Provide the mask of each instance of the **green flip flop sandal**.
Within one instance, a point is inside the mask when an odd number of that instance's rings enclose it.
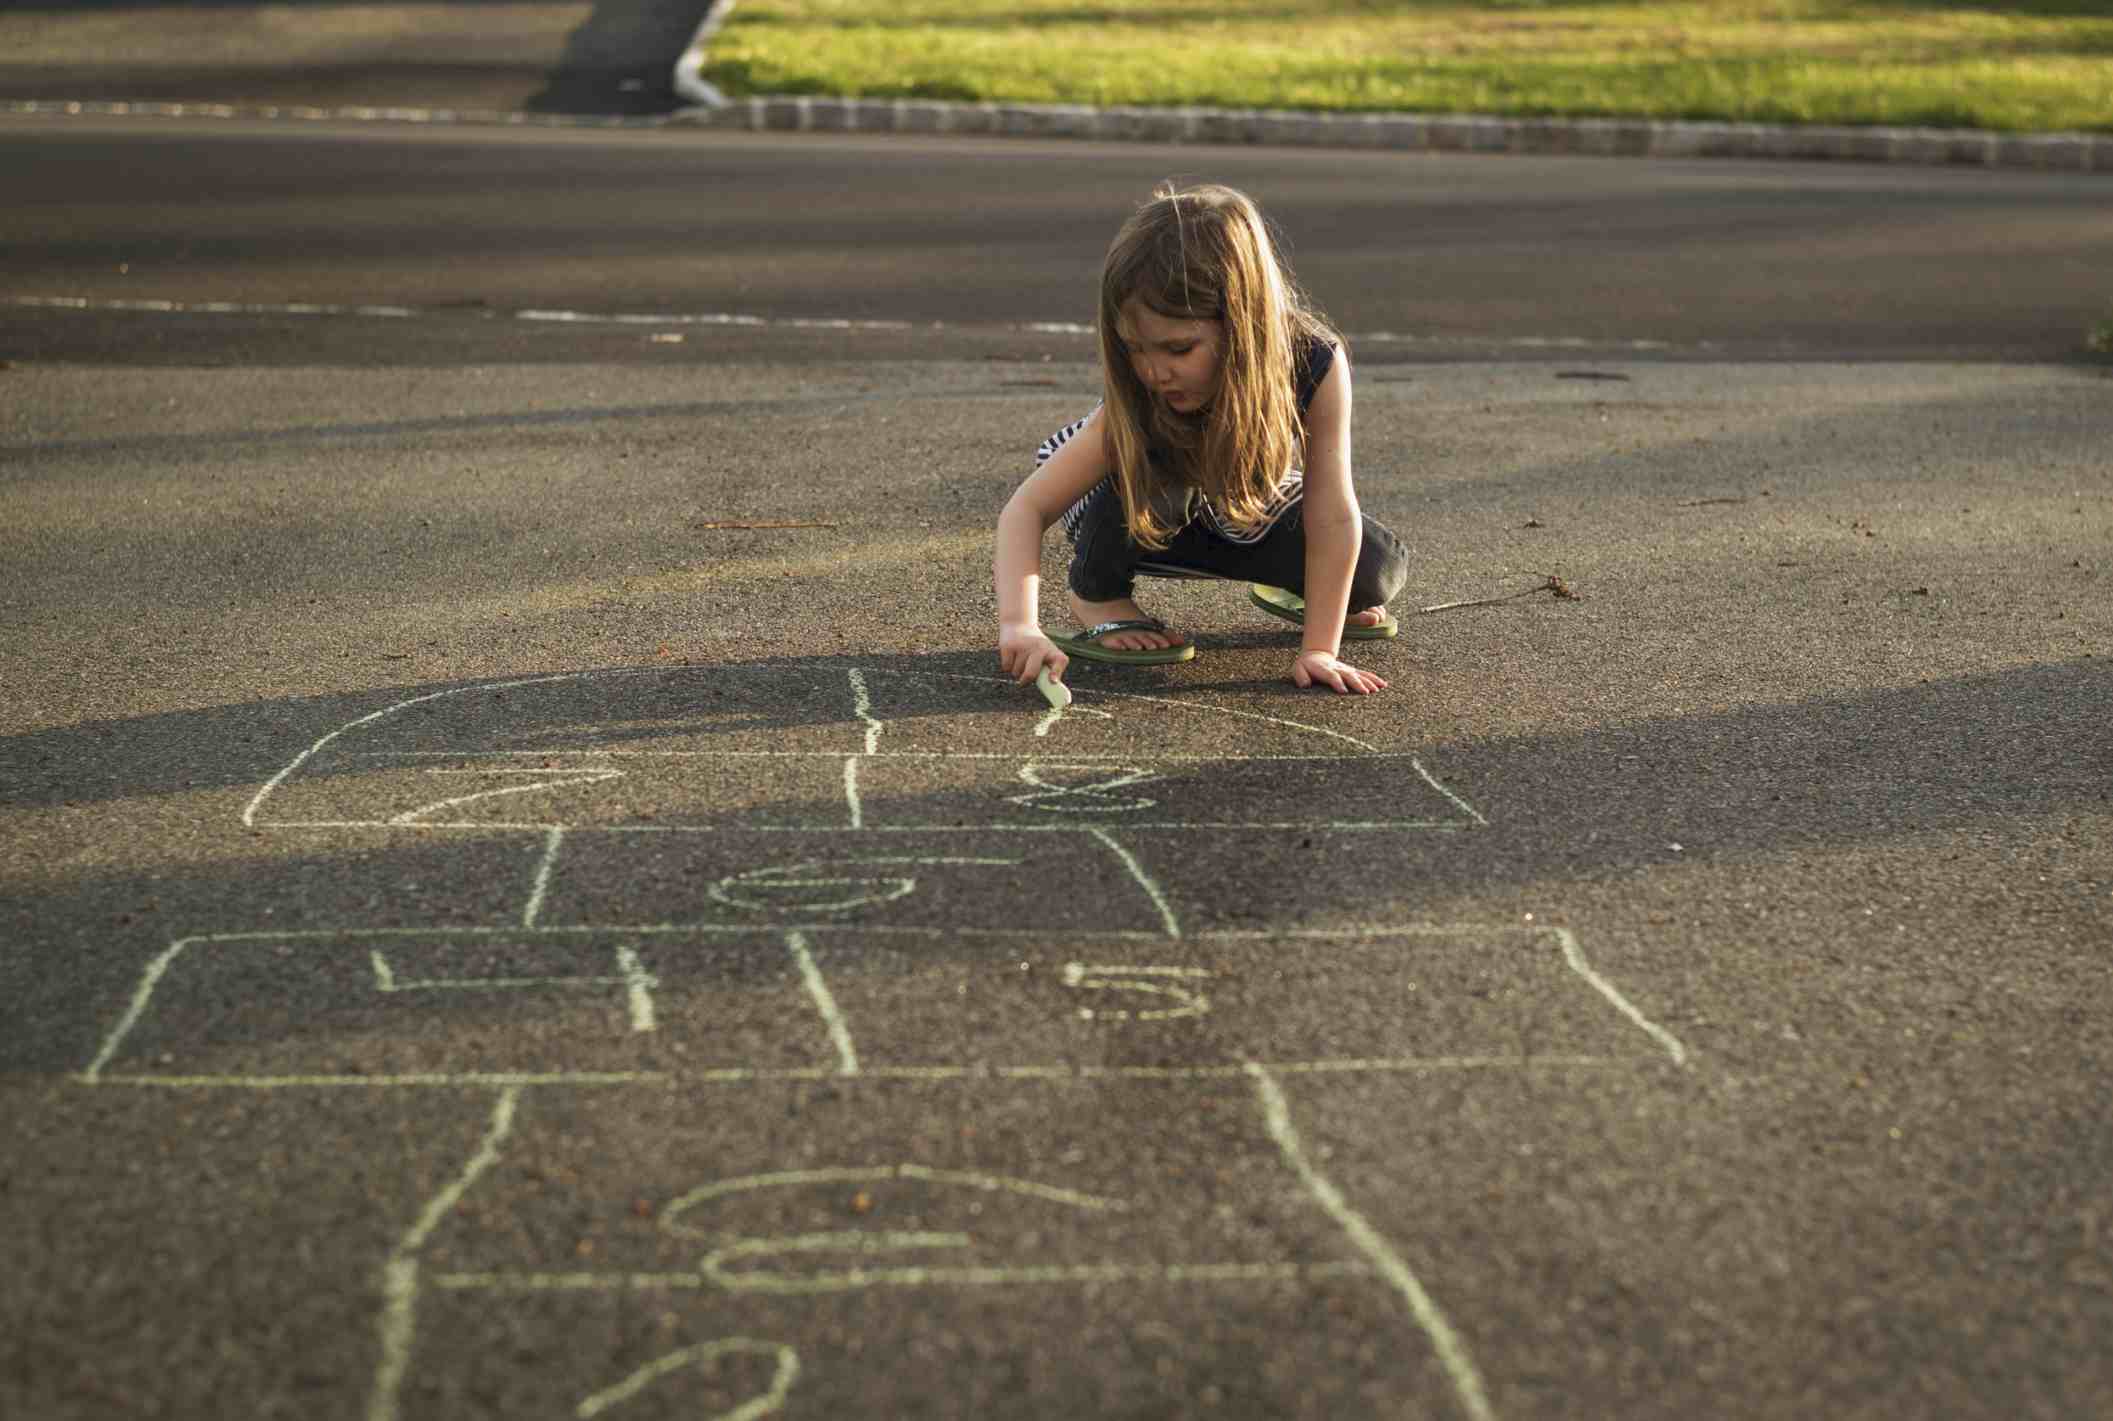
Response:
[[[1301,596],[1285,589],[1263,584],[1249,584],[1250,601],[1262,611],[1287,621],[1304,624],[1305,604]],[[1398,621],[1390,614],[1383,613],[1383,621],[1372,625],[1346,624],[1340,633],[1344,640],[1392,639],[1398,633]]]
[[[1146,631],[1166,633],[1165,624],[1156,619],[1129,619],[1104,622],[1071,636],[1050,635],[1049,640],[1069,655],[1087,660],[1126,664],[1166,664],[1189,661],[1195,654],[1194,644],[1187,643],[1173,647],[1153,649],[1123,649],[1103,647],[1098,643],[1102,637],[1122,631]]]

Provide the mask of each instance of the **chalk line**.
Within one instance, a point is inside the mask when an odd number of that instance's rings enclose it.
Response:
[[[772,1171],[717,1180],[688,1192],[665,1206],[659,1219],[661,1229],[679,1236],[719,1238],[722,1232],[682,1223],[680,1218],[691,1209],[716,1199],[768,1189],[793,1188],[822,1184],[859,1184],[891,1179],[906,1179],[957,1186],[984,1192],[1008,1192],[1093,1212],[1127,1210],[1127,1200],[1098,1196],[1022,1178],[971,1171],[937,1169],[913,1163],[893,1165],[835,1166],[797,1170]]]
[[[1076,785],[1052,784],[1042,778],[1042,771],[1093,770],[1096,766],[1046,761],[1029,761],[1018,766],[1016,778],[1037,792],[1028,794],[1006,796],[1004,801],[1047,812],[1068,813],[1110,813],[1155,807],[1159,801],[1146,797],[1117,798],[1110,792],[1134,785],[1152,783],[1161,778],[1156,772],[1125,765],[1106,766],[1122,772],[1104,781]],[[1055,801],[1080,799],[1092,802],[1079,806]]]
[[[96,1084],[104,1068],[115,1055],[123,1041],[142,1016],[154,991],[172,963],[194,942],[209,939],[183,938],[175,941],[149,961],[123,1014],[81,1076],[83,1083]]]
[[[1350,1206],[1338,1188],[1311,1164],[1291,1120],[1287,1100],[1271,1072],[1252,1061],[1245,1068],[1253,1080],[1269,1133],[1283,1156],[1321,1208],[1341,1226],[1354,1245],[1407,1302],[1417,1322],[1431,1342],[1463,1408],[1474,1421],[1495,1421],[1477,1368],[1456,1333],[1409,1266],[1383,1236]]]
[[[1122,1211],[1130,1207],[1127,1201],[1119,1198],[1093,1195],[1018,1177],[994,1175],[975,1171],[943,1170],[912,1163],[906,1163],[895,1167],[896,1176],[907,1179],[952,1184],[987,1192],[1008,1192],[1091,1211]]]
[[[569,976],[399,979],[392,966],[378,949],[370,952],[370,964],[375,976],[377,989],[385,994],[421,991],[471,991],[517,989],[537,987],[566,987],[626,985],[631,979],[626,976]]]
[[[1169,938],[1178,939],[1182,936],[1179,922],[1171,906],[1157,884],[1130,853],[1104,829],[1096,827],[1090,830],[1091,834],[1121,860],[1133,879],[1145,891],[1157,910]]]
[[[590,823],[435,821],[400,824],[384,820],[264,821],[255,827],[285,830],[349,830],[521,832],[543,834],[556,827],[577,834],[646,835],[815,835],[852,832],[911,834],[983,834],[993,832],[1087,832],[1078,825],[1003,821],[979,824],[864,824],[861,810],[861,823],[761,824],[669,824],[649,822]],[[1427,831],[1451,833],[1466,831],[1469,826],[1446,820],[1318,821],[1124,821],[1123,828],[1176,832],[1228,831],[1325,832]]]
[[[1646,1033],[1664,1049],[1676,1065],[1686,1066],[1688,1050],[1673,1034],[1649,1019],[1610,982],[1595,970],[1585,958],[1575,935],[1568,928],[1552,927],[1548,930],[1555,935],[1562,948],[1567,965],[1590,985],[1619,1012]]]
[[[273,941],[318,942],[335,939],[489,937],[551,937],[656,935],[755,936],[760,930],[752,924],[666,923],[544,924],[527,930],[513,925],[438,925],[418,927],[342,927],[250,930],[190,935],[170,945]],[[1400,928],[1286,930],[1281,933],[1251,930],[1212,930],[1198,935],[1198,940],[1283,936],[1317,937],[1402,936],[1459,931],[1492,931],[1491,924]],[[952,937],[1046,937],[1046,929],[984,927],[965,928],[862,924],[855,929],[858,933],[938,939]],[[1104,929],[1077,935],[1093,942],[1158,941],[1163,934],[1138,930]],[[919,862],[1014,865],[1020,860],[964,858],[920,858],[904,856],[851,861],[856,862]],[[842,929],[841,922],[821,922],[774,926],[763,934],[792,927],[807,930]],[[1085,829],[1070,829],[1066,832],[1093,832]]]
[[[913,1267],[857,1270],[857,1287],[985,1287],[1128,1283],[1198,1284],[1295,1283],[1374,1275],[1373,1265],[1361,1259],[1305,1264],[1289,1262],[1204,1262],[1184,1264],[1105,1263],[947,1268]],[[515,1293],[699,1290],[726,1286],[704,1272],[621,1272],[617,1273],[459,1272],[432,1275],[428,1285],[445,1290]]]
[[[873,707],[870,693],[861,669],[849,668],[847,675],[853,696],[854,713],[864,725],[863,755],[870,756],[876,755],[884,723],[872,715]],[[856,757],[846,758],[844,769],[844,786],[849,814],[849,827],[854,830],[861,829],[864,821],[863,808],[858,786],[858,761]]]
[[[429,1072],[389,1074],[295,1074],[259,1075],[151,1073],[104,1075],[92,1082],[77,1076],[77,1083],[108,1087],[185,1090],[251,1090],[425,1088],[454,1090],[514,1086],[562,1087],[586,1089],[696,1085],[749,1086],[823,1081],[842,1076],[836,1067],[767,1068],[732,1066],[681,1071]],[[978,1061],[972,1064],[860,1065],[859,1075],[866,1080],[974,1084],[1037,1082],[1053,1084],[1234,1080],[1249,1074],[1244,1063],[1174,1066],[1100,1066],[1063,1063],[996,1065]],[[1613,1069],[1636,1064],[1628,1058],[1562,1054],[1494,1054],[1383,1058],[1342,1058],[1266,1062],[1264,1067],[1279,1076],[1347,1074],[1421,1074],[1444,1071]]]
[[[1069,985],[1074,985],[1087,975],[1160,976],[1198,978],[1207,978],[1214,975],[1211,969],[1195,967],[1167,966],[1090,965],[1078,962],[1068,962],[1061,968],[1063,980]]]
[[[764,1355],[776,1359],[772,1382],[763,1393],[705,1421],[752,1421],[780,1410],[799,1373],[798,1355],[791,1346],[742,1337],[726,1337],[679,1349],[641,1367],[623,1381],[581,1401],[574,1413],[578,1421],[590,1421],[604,1410],[630,1399],[664,1376],[691,1366],[708,1363],[728,1354]]]
[[[531,928],[535,926],[547,894],[553,870],[565,833],[564,827],[551,827],[534,876],[531,893],[523,912],[522,925]]]
[[[511,1133],[520,1088],[510,1087],[502,1091],[494,1105],[484,1137],[461,1173],[428,1202],[413,1225],[392,1251],[383,1269],[384,1306],[379,1325],[381,1355],[367,1413],[369,1421],[395,1421],[400,1391],[415,1338],[419,1277],[418,1254],[429,1237],[480,1177],[497,1161],[501,1145]]]
[[[826,1025],[839,1062],[837,1074],[845,1076],[860,1075],[859,1062],[844,1018],[812,956],[806,935],[798,930],[787,934],[787,942],[799,967],[804,985]]]
[[[807,912],[841,912],[868,904],[891,902],[915,892],[919,879],[901,874],[886,878],[833,874],[821,877],[819,872],[839,865],[984,866],[1019,866],[1022,860],[942,856],[885,855],[839,859],[811,859],[789,864],[779,864],[723,877],[707,885],[708,896],[735,909],[758,909],[776,903]],[[769,889],[837,890],[857,889],[862,891],[822,901],[738,897],[742,890],[765,894]]]
[[[1201,1017],[1210,1011],[1210,1001],[1202,992],[1154,979],[1170,977],[1204,979],[1214,975],[1207,969],[1180,967],[1091,967],[1073,960],[1063,965],[1059,979],[1069,988],[1091,991],[1124,991],[1143,995],[1168,997],[1178,1002],[1178,1006],[1137,1010],[1078,1008],[1078,1015],[1085,1020],[1168,1020]]]
[[[863,828],[863,809],[858,786],[858,780],[860,757],[845,757],[843,780],[849,815],[849,828],[856,831]]]
[[[1472,818],[1479,825],[1487,827],[1489,821],[1469,803],[1435,778],[1418,758],[1411,757],[1412,766],[1427,783],[1449,801]]]
[[[853,668],[847,672],[854,697],[854,712],[865,725],[864,754],[871,755],[876,753],[880,737],[885,723],[872,716],[873,707],[869,691],[861,669]]]
[[[431,1088],[448,1089],[516,1087],[621,1087],[677,1084],[679,1077],[667,1072],[641,1071],[611,1072],[435,1072],[394,1074],[296,1075],[253,1076],[156,1074],[105,1076],[93,1082],[81,1079],[82,1084],[172,1089],[227,1089],[270,1090],[324,1088]],[[803,1077],[788,1071],[786,1078],[822,1079],[825,1073],[815,1070]]]
[[[658,978],[646,970],[635,948],[627,945],[618,949],[616,955],[621,978],[626,986],[628,1010],[632,1029],[635,1033],[650,1033],[656,1029],[655,1003],[652,992],[659,984]]]
[[[1369,754],[1252,754],[1240,752],[1203,753],[1139,749],[1105,753],[1065,750],[1065,760],[1150,761],[1221,763],[1265,763],[1298,762],[1361,763],[1369,760],[1416,759],[1416,751],[1375,751]],[[573,753],[588,753],[609,759],[839,759],[847,752],[837,750],[639,750],[581,746]],[[417,760],[422,759],[549,758],[551,750],[386,750],[345,752],[346,758]],[[1046,759],[1045,751],[880,750],[864,758],[898,760],[1034,761]],[[1113,693],[1082,692],[1093,695]]]
[[[242,823],[254,826],[257,809],[283,782],[324,747],[346,732],[389,716],[414,705],[479,690],[501,690],[530,685],[549,684],[593,677],[646,674],[658,667],[564,673],[446,689],[409,698],[343,724],[312,743],[262,786],[243,811]]]
[[[1228,707],[1131,692],[1096,689],[1091,693],[1104,698],[1133,700],[1166,705],[1185,710],[1223,714],[1308,731],[1347,743],[1371,754],[1382,753],[1369,743],[1338,731],[1311,724]],[[989,677],[943,672],[901,672],[896,674],[921,676],[927,679],[947,679],[968,681],[988,685],[994,683],[1010,685],[1003,677]]]
[[[387,822],[393,825],[417,825],[423,821],[423,816],[478,801],[576,785],[598,783],[624,776],[625,771],[613,769],[552,772],[543,770],[523,771],[501,769],[479,773],[513,774],[524,773],[557,773],[571,777],[548,779],[525,785],[513,785],[435,801],[395,815]],[[466,773],[470,772],[436,770],[428,773]]]

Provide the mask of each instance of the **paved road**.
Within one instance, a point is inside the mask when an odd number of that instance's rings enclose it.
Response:
[[[1592,347],[1755,359],[2073,358],[2105,304],[2103,275],[2113,187],[2071,175],[1761,163],[1652,163],[954,141],[851,140],[665,132],[45,119],[0,124],[0,160],[28,186],[0,217],[7,293],[93,299],[404,305],[483,314],[530,309],[893,322],[928,328],[917,342],[847,346],[851,354],[970,354],[989,327],[1088,320],[1097,255],[1130,203],[1164,177],[1208,175],[1255,189],[1283,227],[1304,281],[1350,332],[1399,338],[1363,343],[1369,359],[1432,358]],[[7,330],[14,350],[33,357],[193,360],[233,339],[228,321],[39,320]],[[236,347],[261,362],[426,360],[440,331],[369,341],[367,324],[290,323],[297,343],[272,339],[280,321]],[[608,355],[610,344],[447,329],[467,358]],[[683,355],[748,349],[716,339]]]
[[[6,785],[0,1051],[0,1410],[41,1417],[797,1415],[2081,1416],[2113,1408],[2106,946],[2113,938],[2106,372],[2071,360],[2098,197],[2033,176],[438,129],[151,125],[9,122],[4,295],[88,302],[6,307],[0,413],[0,782]],[[1360,339],[1359,488],[1420,550],[1400,641],[1362,653],[1394,686],[1357,704],[1288,687],[1289,636],[1219,588],[1159,592],[1204,654],[1169,672],[1085,670],[1063,719],[992,676],[987,529],[1034,440],[1092,398],[1088,351],[1064,332],[1111,217],[1164,172],[1225,176],[1272,202],[1315,289]],[[760,325],[521,320],[528,310],[752,316]],[[1417,615],[1414,608],[1533,589],[1553,573],[1573,592]],[[294,302],[412,312],[293,314]]]

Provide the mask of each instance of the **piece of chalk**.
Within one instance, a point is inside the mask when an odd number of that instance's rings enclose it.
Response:
[[[1052,678],[1046,665],[1037,672],[1036,682],[1038,689],[1053,708],[1060,709],[1068,707],[1072,701],[1072,694],[1066,684]]]

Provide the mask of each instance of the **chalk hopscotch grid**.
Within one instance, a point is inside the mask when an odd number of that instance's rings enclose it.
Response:
[[[552,781],[455,797],[385,821],[270,821],[258,817],[271,795],[339,737],[415,705],[465,692],[564,682],[640,670],[527,678],[412,697],[329,731],[273,776],[244,808],[243,823],[262,828],[516,829],[543,835],[519,927],[228,933],[179,938],[148,964],[124,1012],[79,1080],[85,1084],[174,1088],[409,1087],[497,1090],[485,1135],[458,1175],[427,1203],[382,1266],[377,1367],[367,1421],[398,1421],[400,1395],[416,1339],[418,1302],[423,1289],[521,1291],[726,1285],[725,1275],[450,1274],[424,1279],[420,1255],[430,1235],[499,1159],[524,1091],[533,1086],[591,1087],[701,1082],[731,1085],[843,1077],[964,1082],[1248,1080],[1270,1138],[1314,1205],[1335,1221],[1358,1258],[1324,1263],[1093,1264],[991,1269],[894,1268],[857,1274],[869,1286],[1013,1286],[1102,1282],[1230,1284],[1354,1275],[1378,1277],[1403,1301],[1446,1375],[1459,1408],[1473,1421],[1495,1421],[1483,1379],[1450,1321],[1397,1248],[1377,1231],[1318,1168],[1300,1140],[1281,1081],[1285,1077],[1470,1069],[1611,1066],[1627,1062],[1594,1056],[1457,1056],[1220,1063],[1193,1066],[959,1065],[893,1066],[861,1061],[848,1023],[812,954],[820,934],[945,937],[943,930],[857,926],[831,921],[768,928],[781,935],[830,1041],[835,1064],[800,1068],[718,1068],[695,1072],[418,1073],[392,1076],[219,1077],[107,1073],[170,968],[192,947],[235,942],[417,939],[466,940],[524,933],[548,938],[759,935],[756,925],[538,926],[567,835],[611,826],[463,823],[425,818],[427,810],[553,785]],[[799,1373],[798,1354],[782,1343],[732,1336],[681,1349],[584,1400],[575,1413],[584,1418],[626,1400],[665,1374],[727,1354],[751,1353],[776,1359],[769,1391],[729,1414],[757,1418],[778,1409]],[[1016,831],[1084,833],[1110,852],[1155,906],[1160,932],[1096,932],[1090,939],[1107,947],[1184,939],[1179,919],[1158,884],[1106,825],[1023,825]],[[1525,930],[1559,947],[1565,966],[1680,1067],[1687,1049],[1593,968],[1568,929],[1548,926]],[[869,834],[860,786],[861,761],[879,758],[886,723],[876,715],[863,670],[846,677],[863,735],[862,753],[842,755],[845,821],[835,832]],[[1410,937],[1491,929],[1427,924],[1379,931],[1211,932],[1189,939],[1196,944],[1270,938]],[[652,1030],[651,976],[625,947],[618,979],[630,989],[633,1029]],[[1163,821],[1123,829],[1285,828],[1460,829],[1460,822],[1208,825]],[[1071,965],[1074,985],[1108,986],[1117,974],[1209,976],[1203,969]],[[1394,758],[1337,731],[1221,707],[1204,707],[1346,740],[1366,757]],[[1476,826],[1489,821],[1407,755],[1417,775]],[[600,783],[624,772],[604,764],[567,767],[559,784]],[[613,826],[619,832],[680,832],[676,825]],[[1238,756],[1168,756],[1164,761],[1204,763]],[[1201,1001],[1185,990],[1147,982],[1146,989]],[[1036,936],[1030,930],[983,930],[991,938]],[[1130,696],[1194,711],[1198,706],[1164,697]],[[603,761],[652,752],[585,751]],[[1035,732],[1044,737],[1062,716],[1044,715]],[[378,978],[389,972],[379,950],[372,950]],[[1284,760],[1354,757],[1270,756]]]
[[[351,821],[327,827],[364,828],[459,828],[470,830],[518,829],[543,835],[543,847],[534,870],[532,886],[521,916],[521,931],[569,933],[701,934],[757,932],[757,926],[645,925],[621,929],[599,926],[544,930],[537,927],[567,835],[608,826],[455,824],[397,816],[382,821]],[[322,823],[281,824],[258,820],[257,813],[272,792],[340,736],[369,725],[412,706],[455,695],[561,683],[597,677],[665,674],[661,667],[606,672],[569,673],[466,686],[406,699],[342,725],[319,738],[262,787],[243,812],[243,822],[261,827],[326,828]],[[861,753],[789,752],[843,759],[847,823],[820,830],[803,826],[773,826],[781,833],[867,833],[858,787],[858,767],[863,759],[879,758],[886,722],[876,715],[866,670],[852,667],[843,672],[852,703],[851,712],[863,730]],[[803,983],[829,1029],[841,1073],[858,1071],[856,1050],[808,946],[814,934],[839,934],[846,925],[827,919],[784,928],[787,946],[799,964]],[[1179,919],[1162,889],[1132,853],[1103,825],[1038,824],[997,827],[1007,832],[1073,833],[1093,839],[1119,862],[1125,874],[1148,898],[1159,921],[1161,940],[1181,940],[1183,933]],[[192,944],[249,940],[253,934],[218,934],[179,940],[147,966],[130,1006],[80,1079],[101,1084],[126,1035],[143,1015],[159,981],[176,959]],[[1686,1050],[1671,1034],[1647,1018],[1585,960],[1573,934],[1552,927],[1568,968],[1652,1040],[1678,1065],[1686,1063]],[[1408,758],[1422,778],[1481,825],[1488,820],[1430,775],[1415,757],[1388,756],[1354,737],[1302,723],[1248,712],[1226,711],[1232,715],[1313,731],[1352,743],[1365,754],[1357,757],[1273,756],[1269,759],[1374,758]],[[599,1083],[653,1078],[651,1073],[597,1072],[546,1072],[516,1075],[483,1073],[415,1073],[386,1079],[443,1082],[452,1080],[533,1079],[542,1084],[570,1080]],[[1508,1061],[1527,1064],[1557,1059],[1576,1064],[1597,1063],[1598,1057],[1511,1057],[1494,1055],[1429,1059],[1484,1064]],[[1007,1067],[974,1069],[994,1079],[1052,1078],[1050,1066],[1032,1063]],[[1433,1068],[1419,1058],[1388,1058],[1357,1063],[1356,1070]],[[583,782],[583,775],[597,781],[621,772],[584,770],[575,766],[548,770],[566,784]],[[740,1068],[717,1070],[702,1078],[728,1081],[772,1078]],[[220,1077],[172,1076],[120,1076],[111,1080],[164,1081],[202,1084]],[[941,930],[862,927],[859,931],[885,933],[900,931],[931,937],[947,936]],[[902,1067],[926,1078],[951,1076],[954,1067]],[[1064,1067],[1057,1074],[1089,1079],[1096,1068],[1120,1071],[1126,1068]],[[1283,1062],[1279,1069],[1341,1069],[1340,1064]],[[1191,703],[1137,694],[1126,698],[1196,709]],[[1153,1079],[1188,1070],[1212,1073],[1216,1067],[1161,1068],[1152,1072]],[[935,673],[923,679],[950,679],[989,684],[986,678]],[[677,832],[690,826],[641,825],[634,832]],[[1153,935],[1102,933],[1093,936],[1113,942]],[[916,826],[892,826],[887,832],[942,832]],[[497,929],[442,930],[438,936],[497,931]],[[550,755],[561,752],[543,751],[493,752],[499,755]],[[709,754],[721,752],[609,752],[613,754]],[[921,758],[949,758],[946,752],[908,752]],[[301,1080],[325,1081],[325,1077],[271,1077],[288,1083]],[[1194,828],[1203,826],[1156,823],[1150,827]],[[625,979],[636,981],[639,973],[627,967]],[[1205,761],[1227,757],[1173,757]],[[444,752],[411,752],[419,756],[452,754]],[[427,930],[405,929],[406,934],[427,935]],[[1338,827],[1405,827],[1394,824]],[[798,1069],[778,1078],[800,1078]],[[994,826],[981,826],[972,832],[991,832]],[[1124,822],[1123,829],[1148,827]],[[227,1078],[227,1084],[238,1084],[242,1078]],[[641,1011],[634,1000],[633,1020]]]

